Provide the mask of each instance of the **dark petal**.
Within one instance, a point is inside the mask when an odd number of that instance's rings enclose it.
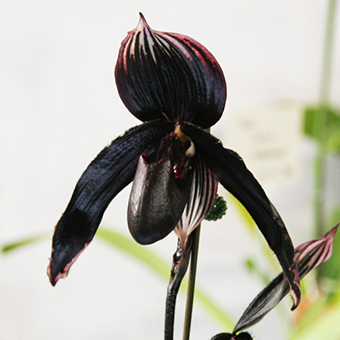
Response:
[[[193,39],[186,36],[174,33],[168,33],[152,30],[141,15],[139,23],[134,30],[128,33],[121,46],[115,70],[116,83],[122,100],[128,109],[139,119],[143,121],[148,121],[156,119],[166,119],[178,122],[187,121],[207,129],[217,122],[221,116],[225,105],[226,97],[226,86],[223,73],[219,65],[211,53],[203,46]]]
[[[233,335],[229,333],[220,333],[211,338],[211,340],[234,340]]]
[[[255,298],[247,308],[243,314],[235,327],[235,332],[249,327],[255,324],[261,320],[266,314],[276,306],[289,291],[289,285],[287,281],[288,280],[284,280],[284,275],[281,273],[263,289],[259,295]]]
[[[254,339],[249,335],[251,334],[244,332],[241,333],[237,335],[228,333],[221,333],[214,336],[211,340],[250,340]]]
[[[246,332],[241,332],[243,333],[238,333],[240,334],[236,335],[235,340],[250,340],[254,339],[250,336],[250,334]]]
[[[300,288],[299,281],[294,260],[294,249],[290,238],[282,220],[275,208],[269,200],[261,186],[251,173],[246,167],[241,158],[233,151],[228,149],[224,149],[222,143],[210,134],[191,124],[186,123],[181,125],[181,130],[192,139],[196,147],[197,151],[207,163],[217,180],[232,194],[238,199],[251,215],[266,239],[269,245],[276,255],[290,284],[290,289],[293,300],[293,310],[298,305],[300,298]]]
[[[339,225],[338,224],[322,237],[302,244],[295,249],[295,256],[298,268],[300,278],[302,278],[310,271],[314,268],[318,266],[329,259],[332,253],[335,234]]]
[[[251,303],[241,317],[236,326],[234,331],[236,332],[246,328],[258,322],[271,310],[276,306],[289,291],[289,283],[282,273],[267,285]],[[324,237],[304,243],[295,249],[295,258],[297,265],[299,275],[301,279],[314,268],[318,266],[322,263],[328,260],[331,255],[332,251],[334,237],[337,230],[338,224],[328,232]]]
[[[180,135],[177,134],[177,127],[174,131],[167,135],[161,140],[156,160],[152,161],[146,155],[142,155],[139,160],[130,196],[128,210],[128,223],[130,231],[135,240],[142,244],[149,244],[157,241],[168,235],[176,226],[188,201],[192,174],[192,158],[193,154],[190,147],[192,143],[179,131]]]
[[[131,191],[128,209],[128,223],[130,232],[136,241],[141,244],[150,244],[163,238],[169,234],[176,226],[181,216],[185,206],[189,198],[190,180],[190,174],[186,174],[188,184],[183,186],[179,185],[175,177],[172,163],[169,158],[158,161],[150,164],[146,158],[141,155]]]
[[[156,121],[139,125],[129,130],[122,136],[113,141],[110,145],[101,151],[88,167],[79,180],[69,203],[56,227],[53,239],[52,252],[48,273],[51,282],[54,286],[59,278],[66,276],[70,267],[80,253],[89,243],[92,239],[102,218],[103,214],[111,200],[128,184],[132,181],[136,168],[139,156],[143,153],[152,153],[158,145],[162,137],[175,128],[172,123],[161,121]]]
[[[214,204],[217,192],[218,183],[207,166],[198,154],[195,158],[193,165],[194,171],[190,191],[190,195],[180,220],[174,231],[180,240],[183,248],[185,248],[189,236],[192,232],[205,218],[208,215]]]

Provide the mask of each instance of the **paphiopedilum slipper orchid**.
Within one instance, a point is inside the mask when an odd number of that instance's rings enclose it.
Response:
[[[120,97],[130,112],[144,123],[129,130],[116,139],[95,158],[79,179],[67,208],[56,226],[53,241],[52,254],[48,271],[51,283],[55,285],[59,278],[64,277],[79,254],[92,241],[107,206],[124,187],[133,182],[128,208],[128,225],[133,238],[141,244],[150,244],[163,238],[173,231],[177,234],[184,250],[189,236],[207,215],[214,204],[218,182],[239,200],[251,215],[278,259],[288,280],[294,307],[298,304],[300,296],[299,280],[294,259],[294,248],[283,221],[260,185],[235,151],[224,148],[221,142],[209,133],[209,128],[219,120],[224,109],[226,98],[226,84],[221,68],[211,53],[197,41],[181,34],[160,32],[151,29],[142,15],[136,28],[128,33],[121,46],[115,71],[115,77]]]
[[[281,301],[286,296],[289,291],[289,284],[285,275],[281,273],[264,288],[249,305],[236,324],[233,335],[257,323]],[[295,248],[295,259],[297,266],[300,280],[312,270],[328,260],[332,254],[334,238],[339,225],[336,225],[322,237],[311,241],[308,241]]]
[[[237,334],[225,333],[221,333],[216,335],[212,338],[209,340],[250,340],[254,339],[249,335],[251,334],[244,332],[241,333],[236,335]]]
[[[281,273],[262,290],[248,306],[237,323],[232,333],[219,333],[209,340],[250,340],[253,338],[247,333],[241,331],[257,323],[281,301],[286,296],[289,291],[289,284],[285,275]],[[300,280],[312,270],[328,260],[332,254],[334,238],[338,228],[339,224],[334,227],[322,237],[311,241],[306,242],[298,246],[295,250],[295,259],[297,266]]]

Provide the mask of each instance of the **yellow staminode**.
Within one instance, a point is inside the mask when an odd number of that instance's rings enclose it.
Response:
[[[187,157],[191,157],[194,156],[195,152],[195,147],[191,139],[183,133],[180,127],[180,125],[176,125],[174,132],[179,138],[181,141],[183,145],[184,145],[189,142],[190,144],[190,146],[186,149],[185,154]]]

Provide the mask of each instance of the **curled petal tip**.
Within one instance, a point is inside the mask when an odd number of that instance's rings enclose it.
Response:
[[[293,291],[292,289],[290,292],[293,302],[293,304],[291,308],[291,311],[293,311],[297,308],[300,303],[301,297],[301,288],[299,283],[297,286],[298,288]]]
[[[67,275],[71,265],[67,266],[68,267],[64,269],[64,271],[58,273],[54,273],[56,272],[55,268],[53,271],[50,267],[55,265],[53,264],[52,263],[52,258],[48,267],[47,272],[50,282],[53,287],[56,285],[60,278],[65,278]]]
[[[54,286],[56,285],[57,281],[53,276],[52,278],[51,272],[51,268],[49,264],[47,271],[47,274],[49,278],[51,285]]]
[[[52,276],[51,271],[49,266],[47,273],[50,281],[50,282],[53,287],[56,285],[60,278],[63,278],[67,276],[68,272],[59,273],[58,275],[54,276]]]
[[[289,272],[291,275],[291,279],[287,281],[289,281],[290,289],[290,293],[293,303],[292,308],[291,306],[291,311],[295,310],[298,306],[300,302],[301,298],[301,289],[300,278],[298,270],[296,258],[294,258],[293,263],[293,265],[289,268]]]
[[[63,251],[59,251],[59,253],[55,253],[54,249],[53,251],[52,249],[52,257],[51,257],[49,266],[47,272],[49,278],[52,285],[54,287],[59,280],[59,279],[64,278],[67,276],[70,269],[72,265],[76,260],[82,252],[89,244],[89,242],[84,244],[84,248],[80,250],[78,254],[72,258],[67,264],[64,263],[68,261],[67,252]]]

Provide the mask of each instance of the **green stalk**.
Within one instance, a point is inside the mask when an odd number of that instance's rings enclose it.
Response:
[[[315,172],[314,176],[315,180],[314,191],[315,228],[314,233],[317,238],[324,234],[325,230],[324,192],[325,169],[326,146],[328,126],[327,114],[326,110],[329,104],[328,100],[331,71],[334,30],[336,0],[329,0],[327,19],[327,24],[325,36],[323,61],[322,66],[319,103],[320,109],[318,114],[314,122],[315,135],[319,136],[318,148],[315,163]]]
[[[324,47],[324,52],[322,69],[321,80],[320,92],[320,96],[319,100],[321,105],[328,105],[328,100],[330,80],[332,61],[332,57],[334,34],[335,19],[336,7],[336,0],[329,0],[327,18]]]
[[[183,334],[183,340],[189,340],[190,336],[191,325],[193,305],[194,297],[195,285],[197,266],[198,252],[199,246],[200,228],[200,224],[195,230],[193,234],[192,246],[191,253],[191,257],[189,277],[189,281],[187,293],[187,297],[185,314],[185,318]]]

